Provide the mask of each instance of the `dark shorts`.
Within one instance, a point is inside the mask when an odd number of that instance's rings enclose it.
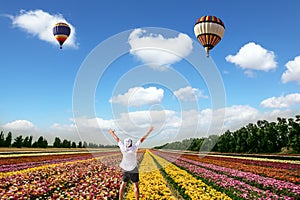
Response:
[[[128,182],[130,180],[134,183],[138,182],[139,180],[139,176],[138,167],[136,167],[131,171],[127,171],[123,170],[123,174],[122,179],[123,182]]]

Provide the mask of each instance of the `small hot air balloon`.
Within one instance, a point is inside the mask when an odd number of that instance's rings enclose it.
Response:
[[[224,22],[223,24],[222,20],[215,16],[202,16],[202,17],[198,19],[194,26],[194,31],[195,35],[206,51],[207,57],[209,57],[209,51],[215,47],[217,45],[224,35],[225,29]]]
[[[70,34],[71,30],[69,25],[65,23],[61,22],[56,24],[55,24],[53,28],[53,34],[56,39],[59,43],[60,45],[60,49],[62,49],[62,46],[65,41],[66,41]]]

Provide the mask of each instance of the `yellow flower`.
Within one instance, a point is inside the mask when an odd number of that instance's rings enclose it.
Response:
[[[140,177],[139,187],[140,191],[140,199],[148,199],[159,200],[157,199],[163,200],[163,199],[167,200],[171,200],[176,199],[172,194],[170,190],[167,186],[167,184],[164,178],[161,174],[154,161],[151,156],[150,157],[149,151],[145,151],[144,157],[139,167]],[[134,199],[135,197],[133,185],[131,185],[130,189],[126,197],[128,199]]]
[[[190,198],[194,200],[203,199],[217,199],[230,200],[231,198],[224,193],[222,193],[207,185],[203,182],[194,177],[193,175],[188,173],[187,171],[183,170],[164,159],[160,157],[153,154],[151,154],[158,162],[161,166],[164,166],[164,169],[167,174],[173,179],[178,186],[185,190],[185,194],[189,196]]]

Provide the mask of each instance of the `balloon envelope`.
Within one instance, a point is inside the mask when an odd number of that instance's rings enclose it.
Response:
[[[63,44],[67,39],[69,36],[71,32],[70,26],[68,24],[61,22],[56,24],[55,24],[53,28],[53,34],[56,39],[59,43],[60,45],[60,49],[61,49]]]
[[[200,43],[202,44],[206,51],[207,55],[207,58],[209,55],[209,50],[213,49],[219,42],[222,38],[224,34],[225,30],[225,26],[222,20],[215,16],[203,16],[197,20],[194,26],[194,31],[195,35]]]

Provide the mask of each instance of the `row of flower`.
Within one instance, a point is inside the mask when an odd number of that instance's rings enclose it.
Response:
[[[4,155],[6,156],[1,155],[0,160],[0,165],[5,165],[22,163],[33,162],[41,162],[46,160],[59,159],[70,158],[74,157],[92,155],[88,152],[84,153],[72,153],[72,154],[65,152],[67,153],[53,153],[49,154],[45,153],[43,154],[39,154],[31,153],[30,155],[22,154],[18,154]]]
[[[300,194],[299,190],[299,186],[295,184],[270,178],[263,177],[252,173],[239,171],[234,169],[227,168],[212,164],[202,163],[203,157],[200,162],[195,155],[194,160],[189,155],[189,159],[180,157],[176,155],[168,153],[154,152],[159,155],[194,174],[202,180],[211,185],[225,192],[234,198],[235,196],[247,199],[269,198],[280,199],[298,199]]]
[[[172,195],[170,188],[166,185],[168,184],[160,172],[151,156],[147,150],[139,166],[139,175],[140,179],[139,183],[140,199],[151,199],[170,200],[174,200],[177,198]],[[126,199],[135,199],[134,187],[133,184],[132,184],[128,191],[128,193],[126,197]]]
[[[41,166],[51,164],[61,163],[75,161],[80,160],[84,160],[95,157],[107,156],[109,155],[118,154],[118,152],[103,152],[101,153],[93,154],[87,153],[89,154],[75,155],[66,155],[62,156],[61,154],[60,156],[54,155],[42,156],[24,157],[16,157],[9,159],[9,162],[5,162],[8,164],[1,164],[0,167],[0,173],[3,172],[9,172],[16,171],[29,168]]]
[[[198,161],[198,162],[212,164],[233,169],[240,171],[249,172],[263,176],[273,178],[298,184],[300,183],[300,164],[285,163],[277,164],[280,162],[271,162],[259,160],[246,161],[246,159],[228,158],[223,156],[219,158],[215,156],[200,157],[197,155],[191,155],[185,154],[181,155],[177,153],[172,153],[168,152],[168,154],[171,154],[176,157],[182,156],[186,158]]]
[[[191,174],[159,156],[155,155],[151,153],[152,156],[157,163],[168,179],[174,186],[174,187],[178,189],[183,198],[188,199],[196,200],[201,199],[220,199],[224,200],[231,199],[230,197],[223,192],[218,191],[212,187],[208,185]]]
[[[180,158],[180,162],[181,161],[193,164],[199,166],[199,167],[211,170],[221,174],[225,174],[230,177],[241,180],[251,185],[256,186],[262,189],[266,190],[270,190],[276,193],[288,194],[294,196],[292,195],[296,194],[300,195],[300,186],[296,184],[290,182],[279,180],[272,178],[261,176],[257,174],[254,174],[250,172],[245,172],[229,168],[211,164],[203,163],[197,161],[191,160],[184,158]]]
[[[280,164],[281,168],[278,168],[277,162],[271,162],[265,161],[263,162],[268,163],[269,167],[263,166],[262,165],[262,161],[257,161],[259,165],[254,161],[251,162],[253,163],[244,163],[238,159],[223,160],[219,159],[201,158],[200,158],[196,156],[182,155],[185,157],[191,159],[198,160],[196,161],[207,163],[238,170],[241,171],[249,172],[272,178],[273,178],[290,182],[298,184],[299,182],[300,184],[300,164],[296,165],[297,164],[293,164],[293,167],[289,169],[288,168],[287,166],[291,166],[291,164],[289,163],[282,163]],[[272,164],[275,166],[271,167],[269,166],[273,166],[270,164]]]
[[[120,168],[115,164],[120,162],[122,157],[120,153],[115,155],[101,157],[97,159],[93,158],[85,160],[79,160],[55,164],[50,164],[26,169],[13,172],[1,173],[0,176],[0,199],[115,199],[117,198],[122,174]]]
[[[273,168],[276,167],[276,168],[287,169],[292,170],[299,169],[300,160],[283,160],[283,156],[279,157],[278,158],[278,159],[267,158],[255,157],[246,157],[234,156],[210,155],[211,156],[206,156],[206,158],[217,160],[220,160],[232,162],[237,162],[237,161],[244,164],[248,164],[261,166]]]

